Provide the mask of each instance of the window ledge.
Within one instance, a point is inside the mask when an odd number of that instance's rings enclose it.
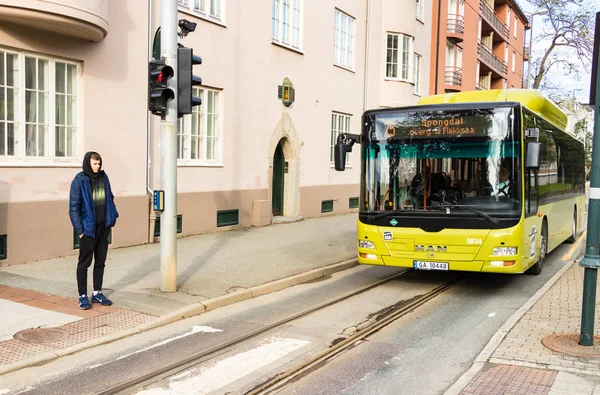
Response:
[[[216,162],[212,163],[211,162],[191,161],[182,161],[178,160],[177,165],[177,167],[207,167],[220,168],[224,167],[224,164],[220,162]]]
[[[355,70],[352,69],[342,65],[335,63],[333,65],[338,68],[345,70],[352,73],[355,73]]]
[[[352,164],[346,163],[345,168],[348,169],[353,169],[353,166],[351,165]],[[335,163],[330,163],[330,169],[335,169]]]
[[[293,47],[279,42],[280,41],[277,41],[272,38],[271,42],[272,44],[285,49],[295,52],[299,54],[304,55],[304,52],[299,49]]]
[[[414,86],[414,82],[412,81],[407,80],[403,79],[397,78],[384,77],[385,82],[386,81],[395,82],[406,83]]]
[[[0,167],[25,168],[81,168],[82,164],[79,159],[67,160],[60,160],[44,159],[36,160],[26,159],[28,160],[21,159],[17,159],[13,160],[9,159],[0,159]]]
[[[183,7],[179,6],[178,11],[195,17],[211,23],[224,28],[227,28],[227,25],[220,20],[215,18],[199,12],[195,12],[189,9],[181,8]]]

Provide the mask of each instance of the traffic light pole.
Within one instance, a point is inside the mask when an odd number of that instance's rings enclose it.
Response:
[[[600,11],[596,15],[596,26],[594,56],[593,66],[596,67],[596,80],[591,82],[595,85],[595,91],[594,104],[595,113],[594,120],[592,156],[590,179],[590,190],[588,210],[588,232],[586,242],[586,254],[580,264],[584,268],[584,276],[580,340],[579,344],[583,346],[594,346],[594,327],[596,303],[597,272],[600,267],[600,224],[598,219],[600,215],[600,59],[598,59],[598,47],[600,43],[600,28],[598,24],[600,20]]]
[[[177,288],[177,149],[177,117],[178,113],[177,100],[177,94],[175,99],[168,101],[166,114],[161,120],[160,127],[161,149],[161,188],[164,192],[164,210],[160,216],[160,239],[161,273],[162,277],[161,286],[161,292],[175,292]],[[161,0],[161,55],[166,61],[166,65],[170,66],[177,71],[177,5],[176,0]],[[179,76],[175,73],[174,77],[167,81],[167,87],[177,92],[177,80]]]

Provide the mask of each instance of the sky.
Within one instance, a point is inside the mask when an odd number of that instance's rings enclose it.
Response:
[[[565,93],[575,97],[580,103],[588,103],[589,99],[591,78],[591,66],[589,66],[590,70],[585,71],[581,68],[582,72],[578,81],[575,75],[566,75],[560,68],[555,66],[546,78],[550,78],[557,79],[565,89]],[[535,15],[533,22],[533,29],[527,31],[526,45],[528,45],[531,31],[533,30],[533,39],[532,52],[537,58],[549,47],[549,42],[540,42],[536,40],[536,36],[540,35],[544,27],[544,15]],[[519,5],[531,22],[531,18],[528,14],[536,10],[526,1],[519,1]],[[531,79],[533,82],[534,72],[533,63],[532,65],[532,75]],[[599,2],[595,11],[600,11],[600,4]],[[573,52],[567,52],[566,56],[573,56]],[[524,73],[527,74],[527,66]]]

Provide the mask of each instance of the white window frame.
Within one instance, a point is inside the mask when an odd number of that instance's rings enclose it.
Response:
[[[301,52],[303,41],[302,37],[303,27],[303,0],[272,0],[271,39],[273,43]],[[297,37],[293,36],[296,32]],[[296,28],[297,32],[294,31]]]
[[[416,20],[423,22],[424,22],[425,4],[425,0],[417,0],[416,3],[415,16]]]
[[[516,53],[514,50],[512,53],[512,72],[515,73],[516,67]]]
[[[413,83],[413,65],[414,43],[414,37],[402,33],[386,32],[385,40],[386,46],[384,68],[385,79],[388,80],[400,81]],[[388,46],[389,36],[395,36],[397,39],[397,48],[390,48],[397,53],[397,63],[393,63],[393,57],[391,63],[388,54],[390,49]],[[408,39],[408,49],[407,64],[403,64],[403,57],[405,50],[404,45]],[[395,65],[397,66],[396,71],[395,77],[392,70],[391,76],[388,70],[388,65]],[[406,74],[404,72],[406,66]]]
[[[518,28],[518,20],[516,16],[514,18],[514,38],[517,38]]]
[[[218,24],[225,25],[225,20],[226,0],[177,0],[178,9],[181,11]],[[218,9],[218,11],[214,13],[213,9]]]
[[[422,57],[420,54],[414,53],[414,59],[413,63],[414,67],[414,94],[419,95],[421,94],[421,69]]]
[[[16,76],[14,90],[15,91],[14,100],[16,104],[14,110],[14,138],[13,155],[8,155],[8,145],[6,149],[4,155],[0,155],[0,167],[22,166],[79,167],[81,164],[79,155],[82,149],[82,94],[81,67],[80,63],[59,58],[23,51],[13,51],[0,46],[0,55],[5,60],[5,53],[10,54],[16,57]],[[36,58],[36,71],[38,66],[38,59],[47,62],[47,90],[41,91],[48,95],[45,105],[46,118],[43,124],[46,128],[47,132],[44,138],[45,155],[35,156],[27,156],[27,139],[26,130],[27,124],[33,124],[26,121],[26,105],[27,91],[41,92],[38,87],[34,90],[26,88],[26,58]],[[57,92],[56,87],[56,62],[75,67],[75,86],[72,93],[66,93],[67,80],[65,78],[65,93]],[[74,129],[73,139],[71,147],[72,151],[72,156],[56,156],[56,126],[70,127]],[[75,103],[70,109],[74,113],[73,124],[58,125],[56,117],[56,95],[65,96],[65,105],[69,97],[74,97]],[[7,113],[7,101],[5,98],[5,108],[3,113]],[[39,117],[39,109],[36,104],[36,112]],[[0,89],[5,89],[5,85],[0,85]],[[5,137],[9,130],[5,127]],[[3,62],[4,69],[7,63]],[[8,124],[3,118],[3,123]]]
[[[178,166],[223,166],[223,151],[222,147],[223,141],[222,124],[223,94],[221,90],[213,89],[205,87],[194,88],[194,96],[202,98],[202,105],[192,107],[192,114],[187,114],[178,119],[177,130],[177,160]],[[213,99],[213,112],[209,113],[209,95],[215,95],[217,100]],[[198,148],[196,158],[192,158],[192,147],[194,140],[196,140],[195,144]],[[208,135],[209,118],[212,118],[213,129],[212,136]],[[207,153],[210,145],[212,145],[213,158],[207,158]]]
[[[336,8],[334,14],[334,64],[338,66],[352,70],[354,69],[354,32],[355,18]]]
[[[332,166],[335,162],[335,145],[337,141],[337,138],[340,133],[351,133],[352,127],[352,115],[350,114],[334,111],[331,112],[330,126],[331,145],[330,150],[330,163]],[[350,155],[348,152],[346,155],[346,165],[350,165]]]

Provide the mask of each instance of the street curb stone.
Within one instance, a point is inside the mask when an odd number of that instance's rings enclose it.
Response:
[[[235,292],[198,303],[194,303],[167,314],[160,316],[153,320],[135,327],[123,330],[59,350],[47,352],[0,367],[0,375],[16,371],[28,367],[49,362],[60,357],[75,353],[85,349],[108,343],[137,334],[206,312],[238,302],[274,292],[340,271],[346,270],[358,265],[357,258],[348,260],[310,271]]]

